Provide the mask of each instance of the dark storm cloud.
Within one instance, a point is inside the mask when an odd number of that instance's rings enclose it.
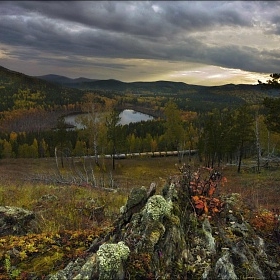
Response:
[[[217,48],[212,51],[214,52],[210,52],[210,56],[212,59],[212,61],[217,61],[220,65],[228,67],[228,66],[232,66],[234,68],[240,68],[244,69],[245,68],[251,71],[255,70],[254,69],[253,64],[257,57],[256,56],[256,49],[249,47],[232,46],[228,46],[221,49]],[[260,69],[255,69],[257,73],[258,71],[259,73]]]
[[[20,2],[17,3],[16,14],[21,10],[23,14],[27,14],[34,13],[55,20],[73,22],[105,31],[110,31],[141,36],[161,36],[170,35],[174,32],[177,33],[182,30],[193,30],[203,28],[209,28],[223,24],[230,25],[238,25],[242,26],[251,24],[250,19],[247,15],[243,15],[237,10],[233,10],[230,4],[215,2],[178,1],[174,2],[163,1],[147,2],[141,1],[131,2],[127,1],[97,2],[82,2],[66,1],[62,2],[58,1],[51,2]]]
[[[276,15],[272,20],[272,23],[271,32],[276,34],[279,35],[280,35],[280,15]]]
[[[238,68],[249,71],[270,72],[277,71],[279,59],[279,51],[270,49],[268,41],[266,46],[251,45],[246,42],[242,45],[235,44],[234,37],[231,42],[217,38],[217,44],[208,44],[207,40],[211,38],[209,34],[215,31],[225,30],[237,38],[245,28],[252,31],[258,28],[263,36],[273,33],[274,37],[280,35],[280,10],[279,2],[259,1],[139,1],[132,2],[124,1],[18,1],[0,2],[0,42],[5,48],[5,54],[23,60],[40,60],[44,63],[77,65],[85,63],[85,57],[128,59],[152,59],[168,61],[187,61],[203,63],[232,68]],[[122,69],[129,67],[116,63],[87,61],[94,66]]]

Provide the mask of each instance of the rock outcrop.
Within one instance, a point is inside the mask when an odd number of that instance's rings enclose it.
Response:
[[[121,208],[121,213],[114,225],[114,229],[106,236],[95,240],[89,249],[87,258],[77,260],[68,264],[66,268],[46,278],[50,280],[59,279],[280,279],[279,251],[271,249],[246,220],[244,213],[245,209],[240,196],[236,194],[218,198],[224,202],[221,211],[215,215],[198,215],[194,205],[191,200],[189,190],[190,182],[188,178],[179,176],[170,180],[164,188],[161,195],[155,193],[155,184],[147,191],[144,187],[132,190],[128,198],[126,205]]]
[[[23,235],[29,232],[31,225],[32,220],[35,219],[35,214],[31,211],[26,210],[22,208],[16,207],[4,206],[0,206],[0,236],[11,235]]]

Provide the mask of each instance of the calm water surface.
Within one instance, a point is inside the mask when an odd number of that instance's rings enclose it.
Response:
[[[126,109],[121,112],[119,116],[120,116],[121,120],[120,119],[120,124],[124,125],[127,124],[136,122],[152,120],[153,118],[152,116],[135,111],[130,109]]]
[[[122,111],[119,116],[121,118],[119,123],[122,125],[128,124],[132,122],[132,123],[136,122],[152,120],[153,118],[152,116],[145,114],[129,109],[126,109]],[[74,125],[76,128],[81,129],[82,127],[76,120],[78,116],[81,116],[81,114],[76,114],[78,115],[70,115],[65,117],[65,122],[69,124]]]

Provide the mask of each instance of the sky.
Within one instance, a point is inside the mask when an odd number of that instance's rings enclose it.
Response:
[[[270,73],[280,73],[280,1],[0,1],[0,65],[12,70],[33,76],[52,74],[62,75],[72,78],[84,77],[94,79],[116,79],[124,82],[168,80],[208,86],[232,83],[237,84],[256,84],[258,80],[267,81]]]

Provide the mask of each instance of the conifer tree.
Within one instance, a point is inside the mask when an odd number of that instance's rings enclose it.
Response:
[[[268,127],[269,130],[278,133],[280,133],[280,97],[276,98],[265,98],[263,102],[264,105],[267,110],[266,115],[266,123]],[[266,84],[259,81],[259,83],[263,85],[266,88],[270,88],[278,90],[280,95],[280,73],[275,73],[270,75],[270,79],[268,80]]]
[[[248,105],[243,105],[243,106],[236,110],[235,121],[235,126],[234,130],[235,140],[237,144],[239,154],[238,161],[238,174],[241,170],[241,165],[244,154],[244,149],[245,151],[246,144],[249,144],[253,142],[255,138],[254,131],[254,117]]]
[[[108,117],[106,117],[107,136],[112,145],[111,153],[112,155],[112,165],[113,171],[115,168],[115,158],[116,150],[118,142],[117,126],[119,125],[120,118],[119,114],[120,113],[115,110],[112,110]]]

